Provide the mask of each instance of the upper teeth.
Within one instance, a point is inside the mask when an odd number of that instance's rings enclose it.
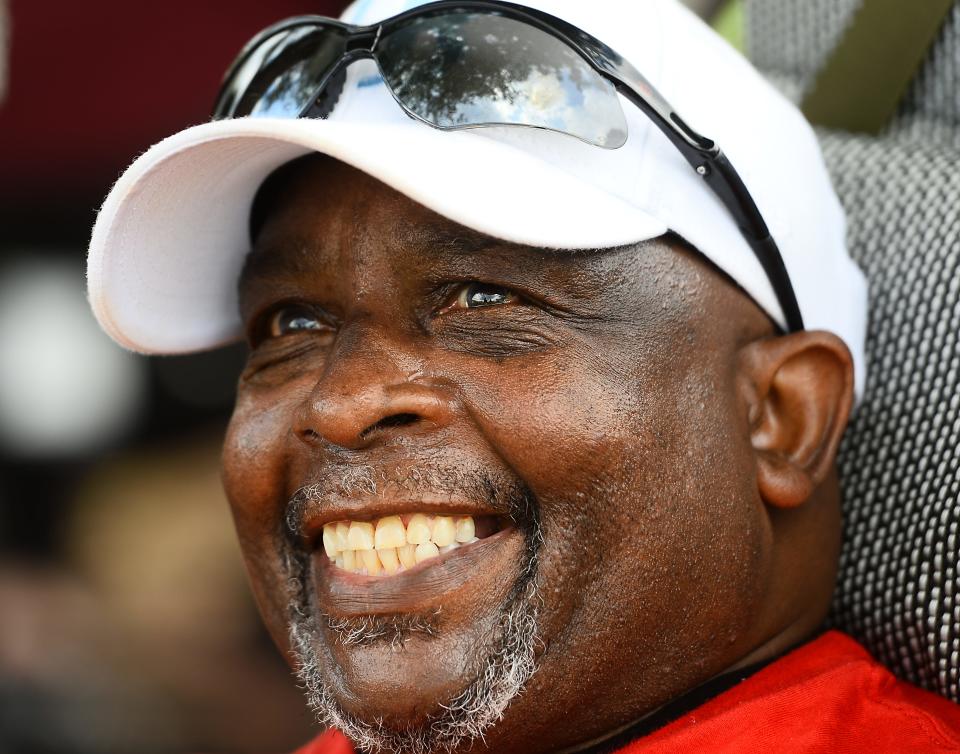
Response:
[[[405,526],[402,517],[397,515],[383,517],[373,522],[362,521],[327,523],[323,529],[323,544],[326,554],[339,568],[368,575],[391,574],[412,567],[418,563],[476,540],[474,519],[470,516],[432,516],[418,513],[410,516]]]

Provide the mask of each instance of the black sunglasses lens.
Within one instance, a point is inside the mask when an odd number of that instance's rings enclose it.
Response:
[[[270,37],[262,47],[268,47],[254,60],[248,61],[237,70],[243,74],[249,66],[255,66],[255,72],[237,96],[237,103],[231,112],[232,117],[248,116],[259,117],[283,117],[294,118],[300,115],[316,95],[326,76],[340,59],[346,49],[346,37],[343,31],[335,27],[302,26],[281,34],[281,38]],[[262,50],[258,46],[255,55]]]
[[[382,35],[376,53],[384,76],[398,101],[414,115],[438,127],[448,129],[500,124],[533,126],[563,132],[604,148],[617,148],[625,143],[627,132],[625,117],[614,87],[598,73],[570,46],[548,33],[522,21],[488,13],[458,12],[417,18]]]
[[[259,71],[284,43],[290,37],[291,30],[282,30],[271,33],[264,32],[249,43],[242,51],[227,73],[215,105],[213,115],[213,119],[222,119],[231,117],[235,114],[239,101]]]

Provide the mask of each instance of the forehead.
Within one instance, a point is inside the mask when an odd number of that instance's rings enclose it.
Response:
[[[453,249],[467,251],[488,246],[491,238],[446,219],[359,170],[328,156],[311,154],[288,163],[275,171],[262,184],[254,200],[250,218],[251,236],[255,241],[267,225],[289,232],[298,228],[314,233],[321,228],[327,236],[339,230],[343,223],[352,221],[358,230],[371,221],[389,219],[394,233],[408,238],[427,226],[435,229],[436,241],[442,241]],[[342,217],[345,209],[351,217]]]
[[[505,271],[522,269],[527,275],[544,277],[575,276],[588,286],[599,282],[596,278],[615,258],[636,252],[635,247],[577,252],[535,248],[497,239],[449,220],[369,176],[334,159],[315,154],[284,166],[267,179],[258,193],[251,214],[251,233],[255,241],[241,277],[241,291],[252,282],[356,267],[361,264],[372,264],[384,256],[393,263],[379,266],[380,275],[398,275],[432,270],[436,272],[471,265],[502,265]]]

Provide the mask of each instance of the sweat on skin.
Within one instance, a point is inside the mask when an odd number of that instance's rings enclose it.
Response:
[[[815,633],[828,609],[839,547],[839,496],[833,459],[853,402],[853,367],[848,349],[836,335],[812,330],[783,336],[743,292],[679,239],[667,236],[628,247],[576,252],[535,249],[502,242],[456,225],[355,169],[316,154],[280,169],[254,209],[255,239],[240,282],[241,313],[250,347],[223,453],[223,477],[258,604],[276,643],[301,672],[321,721],[334,723],[370,750],[530,752],[573,750],[602,740],[714,676],[776,655]],[[398,567],[374,566],[379,525],[397,553]],[[429,543],[431,556],[400,563],[400,547]],[[435,542],[438,520],[452,522],[457,548]],[[461,543],[455,532],[470,519],[475,531]],[[449,538],[448,523],[440,523],[440,543]]]

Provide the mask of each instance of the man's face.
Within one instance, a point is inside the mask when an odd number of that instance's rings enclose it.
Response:
[[[491,750],[545,751],[588,741],[629,722],[733,664],[758,642],[753,619],[764,593],[771,551],[769,527],[757,489],[746,416],[736,385],[738,347],[770,329],[754,305],[691,252],[663,239],[624,249],[583,253],[544,251],[498,242],[459,227],[361,173],[329,160],[314,160],[291,178],[258,236],[241,285],[241,309],[252,347],[224,448],[224,480],[259,605],[278,644],[292,652],[323,715],[371,745],[468,748],[481,729]],[[482,539],[393,575],[364,576],[339,568],[323,551],[323,525],[417,514],[473,516]]]

